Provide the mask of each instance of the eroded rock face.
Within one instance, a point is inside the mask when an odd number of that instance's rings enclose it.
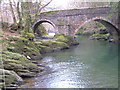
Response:
[[[34,41],[31,41],[26,38],[22,37],[17,37],[19,38],[12,38],[12,41],[14,41],[14,43],[9,42],[8,45],[7,49],[12,52],[14,52],[22,54],[26,56],[27,57],[28,56],[32,59],[38,59],[42,58],[42,56],[39,51],[39,48],[35,45]]]
[[[7,51],[3,51],[1,55],[2,56],[2,60],[4,65],[4,68],[8,70],[14,70],[19,76],[23,76],[24,75],[20,74],[20,72],[23,73],[24,70],[30,71],[26,73],[28,73],[31,74],[31,72],[35,72],[33,73],[39,72],[43,69],[39,67],[39,69],[37,65],[37,64],[32,63],[32,61],[28,60],[25,56],[18,53],[15,53]],[[27,72],[24,72],[25,73]]]
[[[0,77],[1,75],[0,80],[0,88],[9,87],[16,87],[21,84],[23,83],[23,79],[19,76],[13,71],[6,70],[4,69],[0,69]]]

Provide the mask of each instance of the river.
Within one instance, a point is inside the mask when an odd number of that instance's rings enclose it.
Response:
[[[21,87],[28,88],[117,88],[118,86],[118,44],[111,43],[103,41],[94,40],[90,40],[87,38],[78,36],[77,39],[80,44],[77,46],[75,46],[70,49],[64,50],[59,52],[49,53],[44,55],[43,62],[45,62],[46,63],[47,73],[38,77],[35,77],[30,79],[26,79],[26,84]]]

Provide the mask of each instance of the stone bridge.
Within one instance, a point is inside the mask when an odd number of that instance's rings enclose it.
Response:
[[[34,30],[35,31],[37,27],[41,24],[45,22],[47,22],[54,26],[56,34],[57,33],[63,33],[69,35],[75,35],[78,30],[87,23],[89,23],[91,21],[96,21],[101,23],[109,30],[112,35],[116,36],[120,36],[120,31],[118,27],[120,25],[118,18],[118,12],[116,11],[112,11],[111,8],[107,7],[102,7],[100,8],[94,8],[78,9],[64,10],[52,11],[41,13],[36,20],[36,21],[33,25],[32,27]]]

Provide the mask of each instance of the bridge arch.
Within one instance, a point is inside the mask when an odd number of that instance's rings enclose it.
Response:
[[[112,35],[115,40],[116,40],[120,39],[119,37],[118,37],[120,32],[119,31],[119,30],[113,23],[106,19],[102,17],[97,17],[90,19],[81,24],[78,28],[79,29],[76,29],[74,34],[76,34],[79,30],[81,28],[86,24],[92,21],[96,21],[102,24],[107,28],[109,33]]]
[[[41,20],[37,20],[32,26],[32,28],[34,32],[35,33],[39,25],[43,23],[47,23],[46,22],[50,24],[56,29],[56,27],[54,23],[49,20],[45,19],[39,19]]]

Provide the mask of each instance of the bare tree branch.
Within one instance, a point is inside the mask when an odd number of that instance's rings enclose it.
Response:
[[[50,1],[39,9],[39,11],[40,11],[47,6],[53,1],[51,0]]]

